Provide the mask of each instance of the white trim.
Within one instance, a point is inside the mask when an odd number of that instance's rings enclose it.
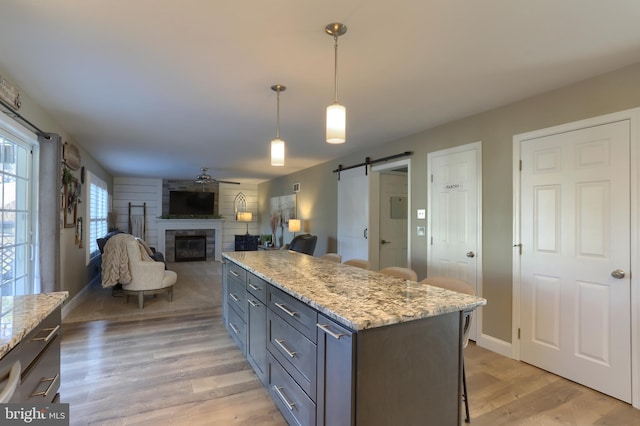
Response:
[[[62,307],[61,316],[62,320],[78,306],[84,302],[88,297],[88,290],[91,285],[95,282],[99,280],[101,274],[98,274],[86,285],[71,299],[66,302]]]
[[[427,265],[427,276],[432,262],[431,259],[432,252],[430,243],[432,236],[432,220],[431,203],[432,205],[430,178],[432,174],[432,159],[436,156],[449,155],[467,151],[476,151],[477,220],[476,235],[477,240],[476,257],[476,279],[477,295],[483,297],[483,253],[482,226],[483,222],[482,211],[482,141],[475,142],[429,153],[427,155],[427,242],[428,246]],[[477,309],[475,313],[474,320],[472,326],[475,330],[476,339],[481,340],[483,325],[483,309]]]
[[[501,340],[489,335],[485,334],[481,334],[476,341],[477,346],[487,349],[506,357],[511,358],[512,348],[512,344],[508,342]],[[475,311],[478,312],[482,311],[482,307],[481,307]]]
[[[640,165],[640,107],[627,110],[521,134],[513,135],[513,225],[514,245],[520,244],[520,174],[519,170],[520,150],[521,143],[527,140],[575,130],[627,120],[630,122],[630,181],[631,233],[630,237],[631,253],[631,272],[640,271],[640,222],[637,216],[640,211],[640,175],[637,170]],[[640,408],[640,291],[635,274],[631,276],[631,361],[632,405],[636,408]],[[519,251],[514,248],[513,263],[513,306],[512,329],[512,357],[520,360],[520,343],[517,337],[517,331],[521,323],[520,316],[520,260]]]
[[[400,168],[406,165],[407,169],[407,210],[408,214],[407,227],[407,267],[411,269],[412,265],[411,247],[412,245],[412,221],[413,219],[411,201],[411,160],[410,157],[395,161],[371,166],[371,172],[379,173],[385,171]],[[369,230],[371,236],[379,236],[379,232],[380,218],[379,214],[380,208],[380,197],[379,195],[380,189],[378,184],[377,189],[378,194],[375,198],[378,202],[376,207],[377,215],[373,216],[370,215],[370,221],[371,227],[375,226],[371,223],[371,217],[377,217],[377,224],[375,224],[376,231],[373,233]],[[375,239],[369,238],[370,254],[374,252],[377,253],[377,260],[379,263],[379,246],[377,242],[380,238],[375,238],[377,251],[371,249],[372,241]],[[371,255],[369,260],[371,261]]]

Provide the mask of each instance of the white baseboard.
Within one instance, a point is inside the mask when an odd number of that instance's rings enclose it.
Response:
[[[481,347],[492,351],[509,358],[513,358],[512,349],[512,344],[510,343],[496,338],[485,334],[481,334],[480,338],[477,339],[476,344]]]

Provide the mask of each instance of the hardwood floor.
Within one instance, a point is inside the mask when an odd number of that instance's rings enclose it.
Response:
[[[123,320],[107,319],[63,324],[61,400],[70,404],[71,425],[282,425],[286,423],[245,359],[234,344],[222,324],[220,306],[142,315]],[[526,364],[506,358],[476,346],[472,342],[465,353],[472,425],[640,425],[640,412],[629,405]]]

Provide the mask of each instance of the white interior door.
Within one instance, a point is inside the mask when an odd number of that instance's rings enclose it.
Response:
[[[454,277],[468,282],[480,296],[481,238],[481,143],[478,142],[428,154],[428,165],[430,180],[430,189],[428,199],[428,234],[430,245],[427,275]],[[478,321],[473,321],[470,337],[476,339]]]
[[[520,266],[520,359],[625,401],[631,402],[630,292],[630,128],[627,120],[521,141],[520,234],[521,247]]]
[[[380,172],[380,227],[379,269],[391,266],[407,267],[407,255],[408,239],[407,232],[408,210],[408,183],[406,170],[402,172]]]
[[[338,182],[338,227],[337,231],[338,239],[338,253],[342,255],[343,260],[356,259],[369,259],[368,244],[369,192],[369,177],[365,173],[364,166],[340,172],[340,178]]]

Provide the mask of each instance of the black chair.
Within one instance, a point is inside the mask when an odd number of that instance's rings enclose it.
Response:
[[[317,236],[308,234],[302,234],[294,237],[289,245],[288,249],[292,251],[303,253],[309,255],[313,255],[317,241]]]

